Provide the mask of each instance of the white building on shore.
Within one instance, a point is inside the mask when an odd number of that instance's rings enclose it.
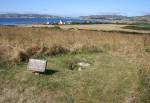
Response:
[[[62,25],[64,23],[60,20],[58,24]]]
[[[60,25],[67,24],[61,20],[60,20],[58,24]]]

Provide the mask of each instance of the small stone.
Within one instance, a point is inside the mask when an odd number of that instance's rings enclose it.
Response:
[[[82,68],[80,67],[79,66],[78,71],[82,71]]]
[[[85,69],[91,65],[89,63],[81,62],[77,64],[79,68],[78,67],[78,71],[83,71],[81,70]]]
[[[34,73],[35,75],[39,75],[39,73],[37,72]]]
[[[77,66],[85,67],[89,67],[91,65],[89,63],[81,62],[77,64],[79,65]]]

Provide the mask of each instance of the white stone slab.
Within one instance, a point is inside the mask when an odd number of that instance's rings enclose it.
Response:
[[[31,59],[29,59],[29,61],[27,69],[31,71],[38,72],[45,72],[46,67],[47,63],[47,61],[45,60]]]

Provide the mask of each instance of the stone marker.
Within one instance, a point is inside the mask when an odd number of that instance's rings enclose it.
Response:
[[[29,61],[27,69],[34,72],[45,72],[46,67],[47,63],[47,61],[45,60],[31,59],[29,59]]]
[[[79,65],[77,66],[86,67],[90,66],[90,64],[89,63],[81,62],[77,64]]]
[[[90,66],[90,64],[85,62],[79,62],[77,65],[79,66],[78,70],[81,71],[84,69],[85,69]]]

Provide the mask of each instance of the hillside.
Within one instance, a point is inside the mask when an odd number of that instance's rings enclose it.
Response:
[[[44,14],[26,14],[12,13],[7,13],[5,14],[0,14],[0,18],[62,18],[59,16],[50,15]]]
[[[88,19],[103,19],[112,20],[116,20],[127,19],[128,17],[120,15],[92,15],[88,16],[81,16],[81,18]]]
[[[134,16],[130,17],[119,15],[92,15],[88,16],[82,16],[79,18],[85,19],[98,20],[111,20],[112,21],[119,20],[122,21],[120,20],[125,21],[138,22],[150,22],[150,15],[138,16]]]

